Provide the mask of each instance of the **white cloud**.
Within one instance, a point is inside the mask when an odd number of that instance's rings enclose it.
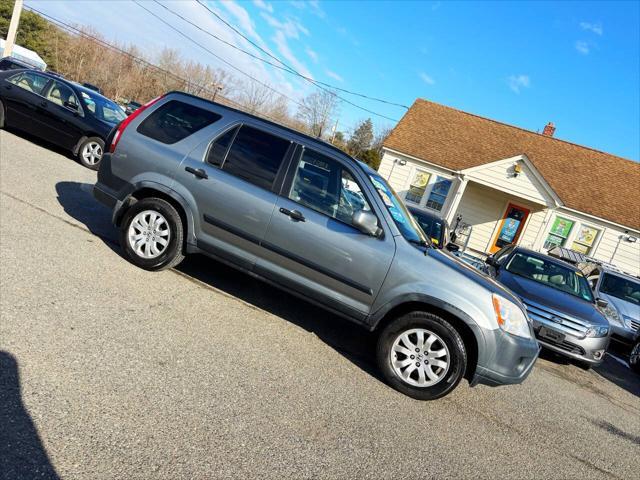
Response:
[[[288,3],[295,8],[301,10],[307,9],[308,8],[310,12],[320,18],[326,18],[326,13],[322,8],[320,4],[319,0],[310,0],[306,1],[291,1]]]
[[[599,36],[603,36],[603,28],[601,23],[599,22],[595,23],[585,22],[580,22],[580,26],[583,30],[590,31],[594,33]]]
[[[428,85],[434,85],[435,83],[435,81],[431,76],[424,72],[420,72],[419,75],[419,76],[422,80],[422,81]]]
[[[261,16],[265,19],[269,26],[273,27],[274,29],[283,31],[286,37],[298,39],[299,37],[299,33],[302,33],[308,36],[309,32],[307,28],[302,25],[299,21],[288,18],[284,21],[280,21],[271,15],[265,12],[261,12]]]
[[[584,41],[576,41],[575,46],[576,50],[580,53],[584,55],[588,55],[590,52],[590,48],[588,43]]]
[[[269,3],[268,3],[263,0],[253,0],[254,5],[260,9],[265,10],[271,13],[273,13],[273,6]]]
[[[343,82],[344,81],[342,77],[333,71],[327,70],[325,72],[327,76],[339,82]]]
[[[280,53],[289,63],[296,70],[301,74],[306,77],[313,78],[313,76],[303,63],[294,55],[289,46],[284,32],[281,30],[276,30],[275,35],[272,39],[276,45]]]
[[[306,47],[305,52],[306,50],[307,55],[311,58],[314,63],[318,63],[319,58],[317,53],[309,47]]]
[[[510,89],[514,92],[519,94],[522,88],[530,88],[530,79],[528,75],[521,74],[519,75],[512,75],[507,78],[507,83]]]

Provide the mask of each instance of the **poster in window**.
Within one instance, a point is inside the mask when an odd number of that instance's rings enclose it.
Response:
[[[586,245],[584,245],[574,242],[571,248],[573,250],[579,253],[586,255],[589,253],[589,247]]]
[[[520,224],[520,220],[512,218],[507,218],[504,222],[500,233],[498,238],[507,244],[512,243],[518,230]]]
[[[551,228],[550,233],[565,238],[569,235],[574,222],[557,216]]]
[[[423,196],[431,174],[429,174],[422,172],[417,172],[412,183],[411,184],[405,198],[407,200],[415,203],[419,203]]]
[[[590,247],[592,246],[597,236],[598,230],[594,228],[590,227],[582,226],[578,232],[575,241],[583,245]]]

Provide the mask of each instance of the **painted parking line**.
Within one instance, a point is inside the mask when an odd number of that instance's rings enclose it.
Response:
[[[627,368],[629,368],[629,366],[627,362],[625,360],[621,359],[618,357],[607,352],[607,354],[605,354],[618,362]]]

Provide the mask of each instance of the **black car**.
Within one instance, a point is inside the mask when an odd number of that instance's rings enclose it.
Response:
[[[0,73],[0,127],[7,126],[19,129],[69,150],[76,156],[84,166],[96,170],[101,160],[106,138],[113,127],[125,118],[125,114],[117,104],[91,89],[57,76],[34,70],[14,70]]]
[[[449,230],[448,223],[442,218],[437,215],[412,207],[408,207],[408,209],[416,220],[421,228],[436,248],[443,249],[449,242]]]
[[[21,69],[30,69],[34,67],[25,62],[20,60],[13,57],[5,57],[0,60],[0,71],[12,70]]]
[[[134,101],[130,101],[125,107],[125,111],[126,115],[130,115],[135,111],[142,106],[139,102]]]
[[[632,348],[630,353],[629,364],[632,370],[640,375],[640,331],[636,334]]]

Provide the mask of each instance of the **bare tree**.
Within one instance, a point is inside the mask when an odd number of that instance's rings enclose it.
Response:
[[[382,149],[384,143],[391,133],[394,128],[388,125],[383,125],[385,126],[380,127],[374,138],[373,144],[372,145],[372,149],[376,151],[380,157],[382,154]]]
[[[327,90],[320,90],[306,96],[301,100],[302,105],[298,107],[297,115],[304,123],[308,132],[312,135],[321,138],[326,131],[337,111],[338,105],[338,99],[335,93]]]

